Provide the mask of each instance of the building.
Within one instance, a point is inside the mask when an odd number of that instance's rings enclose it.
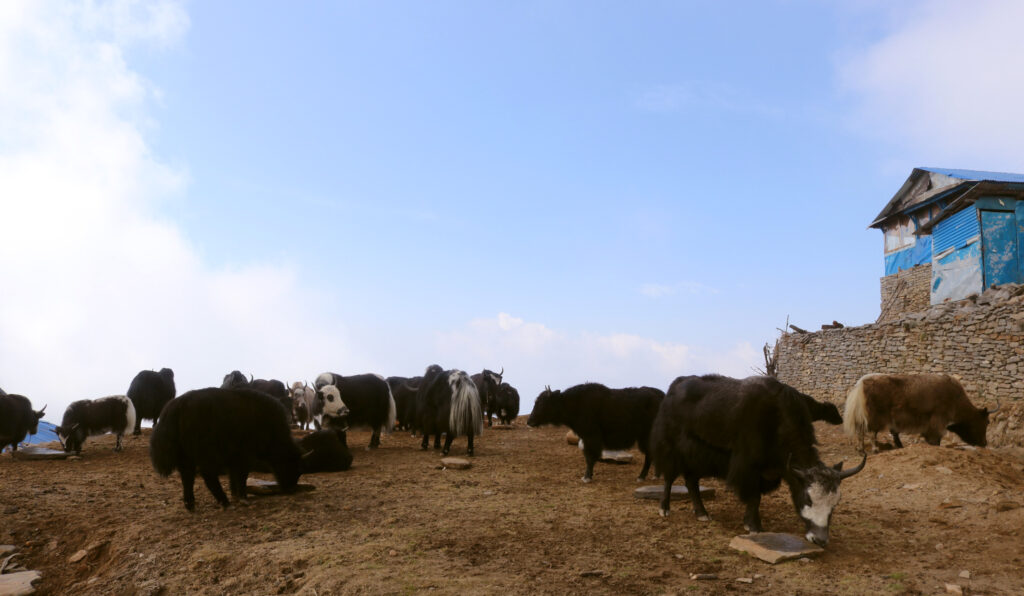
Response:
[[[1024,185],[1024,174],[936,168],[915,168],[903,185],[869,226],[883,231],[885,275],[882,279],[882,312],[879,321],[889,320],[904,312],[910,312],[949,300],[960,300],[993,285],[1024,282]]]

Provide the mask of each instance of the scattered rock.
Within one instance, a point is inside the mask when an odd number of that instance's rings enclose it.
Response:
[[[737,578],[736,581],[740,583],[751,584],[753,583],[753,579],[751,578]]]
[[[36,589],[33,585],[41,579],[39,571],[22,571],[0,575],[0,595],[7,596],[20,596],[34,594]]]
[[[388,553],[391,557],[397,556],[398,552],[398,551],[394,549],[390,549]]]
[[[1013,501],[1006,500],[1000,502],[996,504],[995,508],[997,512],[1004,512],[1014,510],[1020,508],[1021,504],[1017,502]]]
[[[246,484],[246,492],[251,495],[258,495],[262,496],[282,494],[280,488],[276,481],[270,481],[252,477],[248,477]],[[309,484],[299,483],[295,487],[296,492],[306,492],[314,490],[314,486]]]
[[[718,579],[718,575],[714,573],[702,573],[698,574],[690,574],[690,580],[714,580]]]
[[[592,570],[586,571],[580,573],[580,577],[602,577],[608,574],[606,571],[600,570]]]
[[[936,465],[935,470],[941,473],[946,475],[950,475],[954,473],[953,472],[950,468],[942,466],[937,466]]]
[[[661,485],[650,485],[637,488],[634,491],[634,497],[642,499],[657,500],[661,500],[665,488]],[[674,501],[681,500],[689,500],[690,496],[687,488],[684,486],[673,485],[671,489],[670,500]],[[713,499],[715,496],[715,488],[700,486],[700,492],[703,499]]]
[[[89,554],[88,550],[83,549],[78,551],[69,557],[68,562],[71,563],[76,563],[84,559]]]
[[[772,564],[789,560],[819,555],[825,550],[807,541],[803,537],[781,533],[757,533],[734,537],[728,546],[732,548],[749,554]]]
[[[158,580],[151,580],[140,584],[137,588],[137,596],[159,596],[165,592],[165,588]]]
[[[961,586],[957,584],[945,584],[946,593],[950,594],[963,595],[963,590]]]
[[[462,458],[446,457],[441,459],[441,462],[444,468],[460,470],[469,469],[472,465],[470,461]]]
[[[633,455],[627,451],[615,450],[603,450],[599,461],[607,463],[614,463],[625,464],[633,462]]]
[[[970,571],[966,570],[962,570],[959,574],[959,577],[965,579],[970,579],[971,575]]]
[[[569,445],[575,446],[579,444],[580,438],[578,435],[571,430],[569,430],[566,435],[566,440]]]
[[[956,499],[952,499],[948,501],[945,501],[939,505],[939,509],[944,509],[959,508],[964,506],[964,503],[961,501]]]

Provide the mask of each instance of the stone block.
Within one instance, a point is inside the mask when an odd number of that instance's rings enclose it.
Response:
[[[738,536],[734,537],[728,546],[732,548],[749,554],[772,564],[795,559],[818,556],[825,550],[820,547],[807,541],[802,537],[790,534],[778,533],[758,533]]]
[[[664,491],[664,485],[651,485],[638,488],[634,490],[634,497],[642,499],[656,500],[660,501]],[[690,500],[690,494],[685,486],[672,485],[670,496],[670,501],[686,500]],[[700,486],[700,494],[703,499],[713,499],[715,496],[715,488]]]
[[[444,468],[451,469],[462,470],[469,469],[472,465],[470,461],[465,459],[452,457],[446,457],[441,459],[441,462]]]
[[[39,571],[20,571],[22,572],[8,573],[0,575],[0,596],[21,596],[30,595],[35,593],[35,588],[33,585],[41,579]]]
[[[567,444],[575,446],[579,443],[580,439],[578,435],[571,430],[569,430],[566,435]]]
[[[282,494],[279,486],[276,481],[263,480],[258,478],[248,477],[246,484],[246,492],[251,495],[263,496],[270,495]],[[302,483],[296,485],[296,492],[307,492],[316,489],[313,485]]]
[[[600,459],[601,462],[610,463],[626,464],[633,462],[633,455],[627,451],[613,450],[603,450]]]

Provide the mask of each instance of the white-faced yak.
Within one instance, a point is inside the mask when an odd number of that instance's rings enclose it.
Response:
[[[552,391],[549,387],[539,394],[527,422],[532,427],[547,425],[565,425],[574,431],[582,440],[586,467],[582,481],[588,483],[592,481],[594,463],[599,460],[604,449],[618,450],[627,449],[636,444],[645,457],[638,480],[645,479],[651,462],[648,450],[648,441],[654,419],[664,396],[663,391],[649,387],[611,389],[599,383],[587,383],[574,386],[564,391]]]
[[[945,374],[869,374],[860,378],[848,394],[845,409],[844,428],[848,435],[857,439],[863,451],[866,432],[872,433],[873,450],[878,451],[877,432],[889,430],[897,448],[903,448],[899,433],[919,433],[929,445],[938,445],[947,430],[952,431],[968,444],[983,447],[987,445],[986,433],[990,415],[999,409],[976,408],[972,405],[959,381]]]
[[[446,434],[442,455],[448,455],[454,437],[467,436],[467,455],[474,456],[474,437],[482,434],[483,426],[482,409],[477,388],[467,373],[460,370],[449,370],[437,375],[426,389],[417,396],[417,418],[422,434],[421,449],[428,449],[430,435],[435,435],[434,448],[440,448],[440,434]]]
[[[29,399],[21,395],[3,393],[0,397],[0,453],[10,444],[12,451],[17,451],[18,444],[24,440],[27,435],[35,435],[38,431],[38,422],[44,416],[45,407],[39,411],[34,411]]]
[[[230,505],[217,476],[222,473],[228,473],[231,494],[237,502],[246,499],[246,481],[255,459],[268,462],[282,492],[293,492],[301,473],[301,454],[299,446],[291,437],[288,414],[275,398],[265,393],[249,389],[229,389],[209,388],[191,391],[168,403],[153,431],[150,442],[150,457],[155,470],[165,478],[177,469],[181,477],[185,507],[192,512],[195,508],[194,482],[197,471],[216,500],[223,507]]]
[[[651,443],[656,465],[664,477],[664,490],[660,511],[662,516],[668,516],[672,484],[679,475],[683,476],[698,520],[710,520],[699,491],[699,479],[706,477],[722,478],[746,506],[743,523],[748,532],[762,532],[759,510],[761,496],[777,489],[783,480],[788,484],[795,510],[806,526],[806,539],[824,547],[828,543],[830,519],[839,500],[841,480],[859,472],[865,463],[844,472],[840,463],[831,468],[819,460],[811,417],[805,395],[771,377],[752,377],[740,380],[716,375],[679,377],[672,384],[654,422]]]
[[[119,395],[90,400],[81,400],[71,403],[65,411],[60,425],[55,430],[66,452],[80,453],[87,437],[113,432],[116,436],[116,444],[114,451],[118,452],[122,450],[122,440],[124,435],[132,432],[136,422],[136,413],[133,403],[127,396]]]
[[[135,408],[136,417],[133,435],[141,435],[141,424],[143,419],[152,420],[155,425],[164,406],[176,396],[176,390],[173,371],[168,368],[164,368],[157,372],[149,370],[140,371],[131,382],[126,395],[132,402]]]
[[[396,405],[387,381],[381,376],[374,374],[365,374],[345,376],[327,372],[319,375],[314,383],[317,390],[317,401],[322,405],[325,424],[332,424],[342,417],[340,410],[345,408],[346,425],[370,427],[372,431],[369,448],[377,448],[380,444],[380,436],[382,432],[390,433],[394,427],[396,416]],[[335,400],[335,396],[322,392],[328,386],[336,387],[341,401]]]

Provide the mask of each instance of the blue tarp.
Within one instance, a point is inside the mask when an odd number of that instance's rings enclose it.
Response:
[[[49,422],[43,420],[39,422],[37,434],[27,436],[23,443],[24,444],[38,444],[58,441],[55,429],[55,425]]]

